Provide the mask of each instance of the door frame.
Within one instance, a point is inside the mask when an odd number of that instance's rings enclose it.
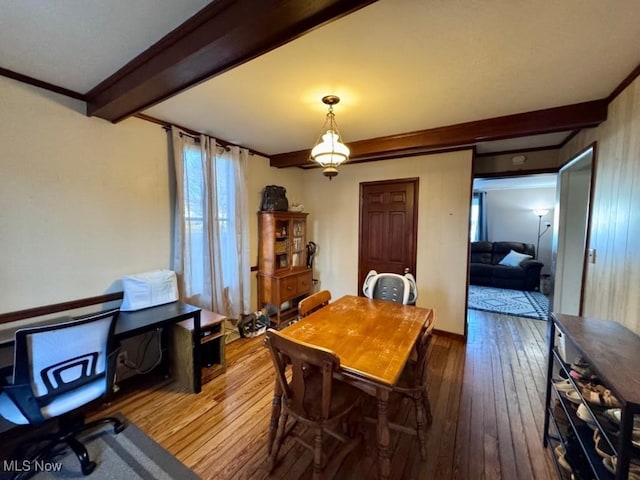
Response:
[[[360,182],[359,187],[359,218],[358,241],[358,265],[356,283],[360,281],[359,279],[364,277],[367,272],[361,272],[363,263],[362,252],[360,241],[363,231],[363,210],[364,188],[368,186],[383,185],[391,185],[401,183],[412,183],[414,190],[413,225],[413,239],[412,246],[409,253],[411,259],[409,267],[413,276],[417,278],[417,252],[418,230],[419,186],[419,177],[384,180],[364,182]],[[357,288],[358,295],[362,295],[362,285],[358,285]]]
[[[558,207],[554,213],[554,222],[557,226],[554,232],[552,247],[551,291],[549,299],[549,311],[556,311],[580,316],[583,312],[584,302],[584,296],[589,258],[589,247],[591,240],[591,227],[593,203],[596,177],[597,147],[597,142],[593,142],[571,157],[559,170],[556,202]],[[560,223],[571,212],[561,212],[563,201],[567,193],[562,191],[562,174],[582,164],[589,153],[591,158],[590,174],[585,221],[583,242],[582,269],[580,276],[581,283],[580,287],[577,312],[564,312],[561,304],[556,306],[556,285],[559,280],[561,287],[564,268],[562,253],[559,249],[560,243],[564,243],[565,225]],[[558,267],[560,262],[560,270]]]

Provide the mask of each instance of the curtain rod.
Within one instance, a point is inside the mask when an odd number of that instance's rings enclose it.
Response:
[[[137,118],[151,122],[160,125],[165,131],[169,131],[173,125],[169,123],[142,113],[133,115]],[[268,158],[270,156],[258,151],[257,151],[228,142],[221,139],[216,139],[217,146],[219,146],[226,149],[232,146],[236,146],[248,150],[249,155],[256,155]],[[190,129],[182,126],[173,124],[187,135],[199,141],[199,137],[202,133]]]

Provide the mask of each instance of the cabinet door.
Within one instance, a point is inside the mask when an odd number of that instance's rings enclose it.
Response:
[[[275,261],[274,264],[275,271],[280,271],[289,269],[291,265],[290,256],[290,223],[288,219],[282,219],[278,218],[275,220],[274,239],[274,249],[273,253]]]
[[[293,219],[291,223],[292,237],[291,254],[291,263],[292,267],[302,267],[306,266],[307,259],[306,240],[306,219]]]

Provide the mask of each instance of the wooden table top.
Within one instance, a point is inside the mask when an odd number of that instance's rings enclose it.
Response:
[[[395,384],[423,327],[433,321],[434,313],[432,309],[404,305],[396,303],[353,296],[344,296],[281,331],[285,335],[294,339],[332,350],[340,359],[342,369],[390,387]]]

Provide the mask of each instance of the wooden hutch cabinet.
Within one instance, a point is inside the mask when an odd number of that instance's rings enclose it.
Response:
[[[307,265],[306,235],[307,221],[307,213],[287,212],[266,212],[260,211],[258,215],[259,239],[258,280],[258,302],[260,308],[268,304],[272,306],[271,311],[276,310],[269,320],[277,324],[291,319],[297,315],[297,305],[298,301],[311,293],[312,285],[312,270]],[[287,305],[283,308],[285,301]]]

